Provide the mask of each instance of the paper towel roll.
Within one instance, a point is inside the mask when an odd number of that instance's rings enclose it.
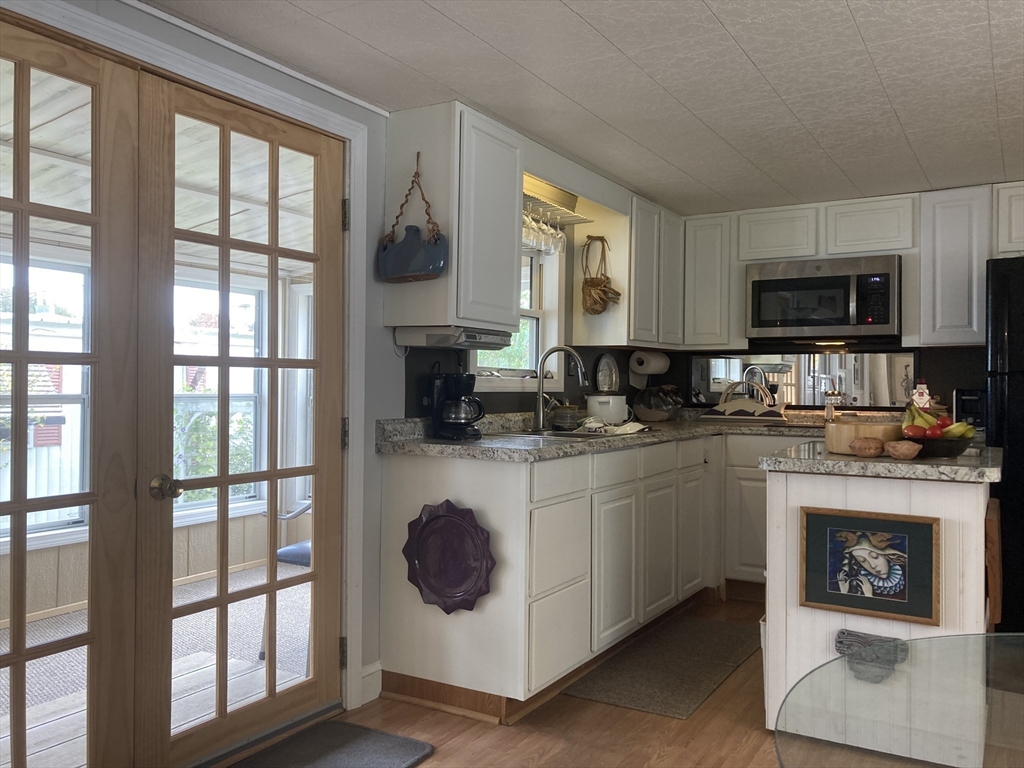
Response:
[[[669,358],[664,353],[653,351],[637,351],[631,356],[629,364],[630,372],[630,384],[639,389],[646,387],[648,375],[662,374],[669,369]]]

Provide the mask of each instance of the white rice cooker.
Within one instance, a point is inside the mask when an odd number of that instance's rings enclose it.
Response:
[[[609,425],[618,425],[627,422],[629,418],[625,395],[602,393],[598,392],[586,396],[588,416],[596,418]]]

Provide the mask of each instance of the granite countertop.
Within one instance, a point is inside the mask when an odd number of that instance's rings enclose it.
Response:
[[[812,441],[760,457],[758,467],[772,471],[811,474],[822,474],[973,483],[996,483],[1001,479],[1002,449],[978,446],[976,455],[965,455],[952,459],[919,459],[900,461],[884,456],[876,458],[863,458],[826,452],[824,441]],[[969,454],[974,454],[974,449],[968,449]]]
[[[377,423],[376,452],[382,454],[427,456],[517,462],[534,462],[717,435],[731,434],[819,438],[823,437],[823,427],[812,425],[791,426],[733,423],[711,423],[693,419],[652,423],[650,431],[627,435],[619,435],[575,441],[516,437],[501,433],[512,431],[525,431],[531,429],[532,414],[500,414],[486,417],[479,425],[484,433],[482,440],[461,442],[433,440],[424,436],[428,419],[385,420]]]

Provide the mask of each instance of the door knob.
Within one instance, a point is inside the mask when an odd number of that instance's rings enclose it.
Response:
[[[165,474],[158,474],[151,479],[149,487],[150,495],[157,500],[163,500],[167,498],[175,499],[180,497],[184,490],[183,484],[178,480],[172,478]]]

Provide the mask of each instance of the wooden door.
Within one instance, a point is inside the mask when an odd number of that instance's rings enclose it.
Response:
[[[684,344],[684,223],[681,217],[664,210],[660,213],[658,304],[658,341],[663,344],[680,345]]]
[[[766,472],[756,468],[726,467],[725,561],[725,578],[761,583],[765,583],[767,522]]]
[[[685,227],[685,340],[687,345],[706,344],[728,344],[730,339],[730,249],[731,217],[726,215],[688,220]]]
[[[458,317],[471,323],[507,326],[514,331],[519,329],[521,272],[523,156],[521,140],[512,132],[485,118],[462,111],[459,186],[458,258],[456,264],[458,275]]]
[[[677,535],[677,479],[674,473],[669,476],[643,482],[641,498],[642,544],[641,568],[643,576],[641,582],[641,622],[645,622],[673,605],[676,597]]]
[[[659,301],[658,268],[659,234],[659,207],[639,198],[633,197],[630,226],[631,238],[631,251],[630,255],[631,271],[629,295],[630,337],[632,341],[658,342],[658,305]]]
[[[341,224],[343,143],[312,131],[145,74],[140,81],[141,133],[141,385],[138,568],[139,601],[136,727],[139,765],[188,764],[340,697],[339,643],[341,607],[342,279]]]
[[[601,650],[627,634],[639,624],[639,613],[637,581],[638,489],[636,483],[621,488],[595,493],[592,497],[593,526],[592,531],[593,558],[592,571],[593,586],[592,629],[592,651]]]
[[[134,71],[7,24],[0,24],[0,614],[0,763],[7,765],[126,765],[132,762],[134,577],[136,352],[136,214],[137,76]]]

